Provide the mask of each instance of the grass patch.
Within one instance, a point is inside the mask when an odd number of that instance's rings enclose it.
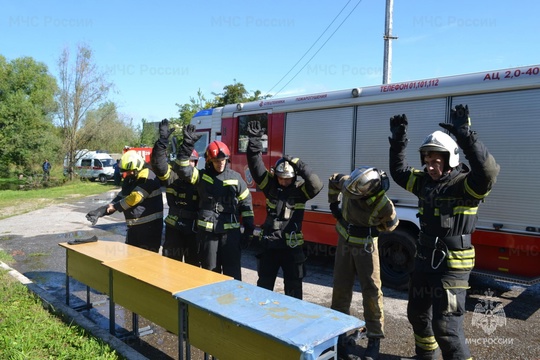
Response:
[[[7,253],[3,251],[0,251],[0,261],[8,265],[13,263],[14,261],[13,257]],[[0,271],[2,271],[1,269]]]
[[[28,291],[26,287],[14,279],[7,271],[0,268],[0,358],[14,360],[35,359],[123,359],[109,345],[87,333],[84,329],[73,324],[66,324],[60,319],[43,308],[41,301]],[[38,188],[30,190],[0,190],[0,219],[18,215],[54,204],[105,192],[116,188],[111,184],[101,184],[76,180],[59,186]],[[13,258],[4,251],[0,251],[0,261],[10,265],[14,262]],[[0,179],[0,183],[13,183],[13,179]],[[49,254],[35,253],[31,257],[38,258]],[[9,239],[9,234],[4,236]]]
[[[27,288],[14,279],[4,270],[0,269],[0,353],[3,359],[107,359],[123,359],[109,345],[87,333],[84,329],[70,324],[66,324],[43,308],[39,299],[29,295]],[[0,250],[0,260],[3,256]]]
[[[42,208],[50,205],[64,202],[67,200],[80,198],[91,195],[102,193],[117,188],[111,183],[104,184],[84,181],[75,180],[59,186],[29,190],[4,190],[0,191],[0,219],[22,214]]]
[[[28,255],[31,257],[36,257],[49,256],[52,254],[48,253],[33,253]]]
[[[4,270],[0,268],[0,358],[13,360],[24,359],[123,359],[110,346],[101,340],[94,337],[82,328],[74,324],[67,324],[53,314],[49,313],[41,304],[41,300],[37,298],[23,285],[16,280]],[[0,219],[22,214],[69,200],[105,192],[116,188],[111,184],[103,184],[77,180],[57,186],[37,188],[29,190],[0,190]],[[13,257],[0,250],[0,261],[10,265],[14,262]],[[48,254],[40,253],[34,253],[32,257],[38,258]],[[0,183],[6,183],[10,180],[1,179]],[[4,236],[9,239],[9,234]]]

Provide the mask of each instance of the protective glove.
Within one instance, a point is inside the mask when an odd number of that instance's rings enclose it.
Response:
[[[183,142],[178,148],[178,158],[189,158],[194,148],[195,143],[199,140],[202,134],[196,133],[196,128],[194,124],[190,124],[184,127],[183,135],[184,137]]]
[[[339,206],[340,203],[338,202],[332,202],[334,203],[330,203],[330,209],[334,218],[337,220],[341,220],[342,218],[342,212]]]
[[[107,215],[107,211],[108,205],[104,205],[104,206],[98,208],[86,214],[86,219],[91,222],[92,225],[95,225],[100,217]]]
[[[248,150],[252,153],[258,154],[263,152],[263,147],[261,139],[264,132],[260,125],[260,121],[249,121],[247,129],[249,135],[248,142]]]
[[[168,145],[169,138],[171,134],[175,131],[175,128],[170,129],[168,119],[164,119],[160,122],[159,127],[159,140],[162,144],[167,145]]]
[[[242,234],[241,241],[241,248],[245,249],[248,248],[252,241],[253,240],[254,226],[249,220],[244,226],[244,230]]]
[[[298,158],[294,158],[289,155],[284,155],[283,157],[293,168],[297,174],[299,173],[303,173],[305,169],[306,166],[304,162]]]
[[[202,136],[203,135],[198,133],[197,134],[195,125],[191,124],[190,124],[185,127],[183,132],[184,138],[183,142],[188,144],[189,145],[194,146],[194,145]]]
[[[392,135],[392,140],[401,141],[405,141],[406,134],[408,125],[408,121],[406,116],[407,115],[404,114],[400,115],[396,115],[390,118],[390,128]]]
[[[264,129],[262,129],[259,121],[255,120],[256,121],[250,121],[248,124],[248,133],[250,137],[256,137],[261,138],[264,134]]]
[[[241,247],[242,249],[246,249],[250,246],[253,239],[253,234],[251,233],[245,232],[242,234],[241,241]]]
[[[450,117],[451,123],[439,123],[439,126],[447,130],[450,134],[454,135],[456,139],[461,140],[465,139],[470,133],[470,128],[471,124],[468,107],[467,105],[456,105],[455,109],[451,109]]]
[[[97,242],[98,240],[97,235],[96,237],[95,235],[91,237],[86,239],[74,239],[67,242],[70,245],[84,244],[85,243]]]

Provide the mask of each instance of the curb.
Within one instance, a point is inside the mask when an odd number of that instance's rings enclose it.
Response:
[[[26,277],[10,267],[6,264],[0,261],[0,268],[7,270],[10,275],[26,286],[29,291],[41,299],[42,305],[46,310],[59,317],[66,323],[75,323],[84,329],[95,337],[100,339],[105,342],[121,356],[129,360],[150,360],[117,338],[113,336],[106,330],[102,328],[65,304]]]

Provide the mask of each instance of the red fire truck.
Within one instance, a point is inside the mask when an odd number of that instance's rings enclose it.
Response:
[[[348,173],[360,165],[369,165],[388,171],[389,135],[389,119],[392,115],[406,113],[409,119],[407,159],[412,166],[420,167],[419,147],[425,136],[439,128],[438,123],[448,120],[450,109],[457,104],[467,104],[471,112],[472,125],[502,168],[493,191],[480,206],[477,230],[472,237],[476,252],[476,272],[482,274],[524,283],[540,281],[540,167],[538,161],[540,130],[540,64],[523,67],[365,87],[353,87],[343,90],[235,104],[201,111],[191,120],[204,135],[196,150],[204,151],[206,144],[217,138],[230,146],[232,168],[243,174],[252,192],[257,224],[261,224],[265,215],[265,200],[250,176],[246,161],[247,123],[257,118],[268,131],[263,158],[268,169],[284,154],[301,157],[325,183],[333,172]],[[399,288],[406,287],[408,274],[412,267],[416,239],[419,229],[416,216],[417,198],[392,182],[388,193],[395,203],[400,221],[399,228],[394,232],[382,235],[379,240],[382,278],[384,285]],[[325,189],[317,197],[308,202],[303,228],[306,239],[316,246],[310,249],[323,249],[322,245],[335,245],[337,239]],[[460,159],[466,162],[462,153]]]
[[[151,155],[152,151],[152,147],[133,147],[125,146],[123,150],[123,154],[129,150],[133,150],[137,152],[145,161],[146,163],[150,164]]]

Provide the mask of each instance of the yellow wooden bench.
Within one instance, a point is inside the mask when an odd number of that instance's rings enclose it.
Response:
[[[90,302],[89,287],[107,295],[109,291],[109,270],[100,265],[105,261],[125,259],[148,255],[149,251],[118,242],[103,241],[99,241],[71,245],[66,242],[58,244],[66,249],[66,303],[69,307],[70,286],[69,281],[70,277],[75,279],[87,286],[87,307],[90,306]]]

